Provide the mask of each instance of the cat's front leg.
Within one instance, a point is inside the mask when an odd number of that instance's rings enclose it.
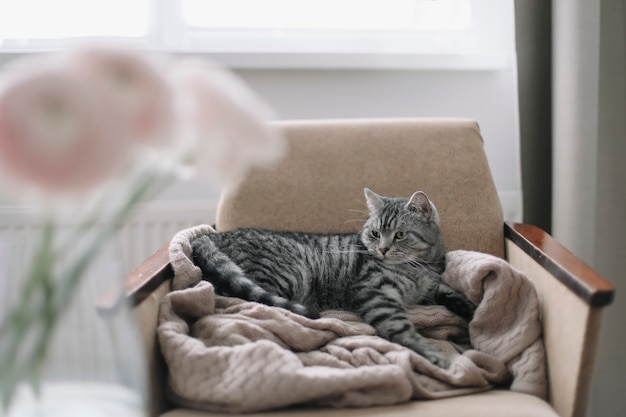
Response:
[[[407,347],[424,357],[434,364],[442,368],[446,368],[450,365],[448,358],[434,349],[423,336],[418,333],[408,317],[401,301],[400,294],[390,289],[380,290],[368,290],[360,292],[361,300],[357,300],[357,312],[363,320],[375,328],[380,336],[390,341]]]
[[[435,303],[444,306],[457,315],[469,322],[472,320],[476,307],[464,294],[453,289],[445,283],[440,283],[436,291],[434,299]]]

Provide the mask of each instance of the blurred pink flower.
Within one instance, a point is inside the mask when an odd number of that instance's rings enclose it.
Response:
[[[128,141],[122,126],[116,122],[118,113],[113,103],[94,95],[88,85],[55,65],[41,65],[46,62],[32,61],[32,65],[21,67],[16,71],[6,74],[0,87],[0,167],[2,180],[11,179],[18,182],[13,186],[20,188],[33,183],[52,192],[64,190],[83,189],[107,177],[120,161]]]
[[[238,180],[252,165],[261,165],[273,162],[285,153],[285,145],[283,139],[267,122],[275,117],[268,105],[259,98],[235,75],[215,65],[201,61],[186,61],[174,69],[173,80],[177,97],[180,135],[190,141],[193,151],[190,161],[196,171],[197,176],[222,185]]]
[[[116,49],[94,47],[33,59],[22,59],[11,65],[12,71],[2,73],[0,93],[0,167],[10,177],[33,183],[43,190],[59,191],[68,189],[85,188],[111,174],[115,164],[123,160],[131,170],[153,169],[156,176],[158,170],[180,177],[189,167],[197,177],[221,187],[237,181],[251,166],[272,163],[285,153],[285,141],[268,123],[275,116],[268,105],[259,98],[234,74],[214,64],[196,60],[159,68],[147,55]]]
[[[88,80],[93,88],[98,88],[101,95],[111,95],[116,104],[123,114],[124,121],[129,124],[132,139],[158,145],[164,141],[171,140],[170,130],[172,121],[172,102],[170,89],[166,80],[161,74],[155,63],[149,60],[147,56],[137,52],[101,47],[94,47],[70,52],[65,58],[70,70],[77,73]]]

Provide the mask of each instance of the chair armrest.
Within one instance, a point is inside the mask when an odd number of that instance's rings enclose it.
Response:
[[[127,295],[135,306],[139,304],[158,288],[164,282],[173,277],[173,272],[169,260],[169,242],[168,242],[156,251],[142,263],[131,271],[126,279],[125,286]]]
[[[173,272],[169,260],[169,241],[155,252],[127,275],[125,283],[127,298],[134,307],[134,315],[136,320],[144,351],[144,358],[146,369],[146,385],[148,397],[148,416],[158,416],[171,407],[168,403],[164,394],[166,390],[167,372],[165,362],[160,352],[157,339],[158,311],[161,300],[170,291],[170,283],[167,281],[173,277]]]
[[[612,303],[614,295],[614,288],[612,284],[584,263],[543,230],[533,225],[514,223],[505,223],[505,237],[513,242],[564,285],[572,291],[586,303],[593,307],[603,307]]]
[[[534,284],[540,302],[543,326],[543,337],[546,349],[549,380],[550,403],[561,417],[586,417],[591,388],[596,352],[604,307],[611,303],[614,293],[613,285],[575,256],[544,231],[534,226],[523,224],[506,223],[504,228],[507,260],[515,267],[522,271]]]

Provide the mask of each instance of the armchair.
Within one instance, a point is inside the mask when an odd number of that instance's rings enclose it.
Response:
[[[256,169],[239,185],[224,192],[219,204],[216,221],[217,231],[243,227],[257,227],[314,232],[351,232],[359,229],[352,220],[359,216],[349,209],[361,209],[362,191],[365,186],[385,195],[410,195],[418,189],[425,191],[438,206],[447,250],[464,249],[483,252],[507,259],[512,265],[525,273],[535,285],[541,304],[549,376],[549,403],[529,395],[499,390],[446,399],[412,402],[391,407],[375,407],[363,409],[290,409],[257,415],[314,416],[454,416],[555,416],[570,417],[586,415],[591,384],[591,378],[603,308],[612,302],[613,286],[579,260],[543,231],[531,225],[504,223],[501,207],[484,151],[478,124],[468,120],[384,119],[380,120],[342,120],[283,122],[278,124],[289,140],[290,154],[277,165],[268,169]],[[128,292],[133,301],[143,338],[149,375],[150,414],[174,417],[220,415],[175,408],[165,399],[167,372],[159,351],[156,335],[158,303],[170,290],[171,273],[167,244],[129,274],[127,281]]]

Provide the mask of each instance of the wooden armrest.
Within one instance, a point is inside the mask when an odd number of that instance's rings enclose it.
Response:
[[[138,266],[129,273],[124,282],[124,287],[126,296],[121,296],[119,288],[112,288],[100,295],[96,301],[96,308],[99,314],[106,316],[117,310],[120,302],[130,300],[131,305],[135,306],[139,304],[163,283],[168,279],[174,276],[174,272],[170,266],[169,251],[169,241],[155,252]]]
[[[603,307],[610,304],[613,300],[614,294],[614,288],[612,284],[579,259],[543,230],[533,225],[514,223],[505,223],[505,237],[509,239],[568,288],[581,298],[584,302],[593,307]]]
[[[165,244],[142,263],[131,271],[127,277],[125,283],[127,296],[131,298],[133,305],[139,304],[164,282],[174,276],[169,261],[169,241]]]
[[[131,306],[136,306],[146,298],[164,282],[174,276],[169,261],[169,241],[138,266],[131,271],[126,278],[124,283],[125,297],[120,294],[119,288],[113,288],[109,291],[105,291],[100,295],[96,301],[96,308],[99,314],[105,316],[111,314],[117,310],[120,302],[130,300]]]

